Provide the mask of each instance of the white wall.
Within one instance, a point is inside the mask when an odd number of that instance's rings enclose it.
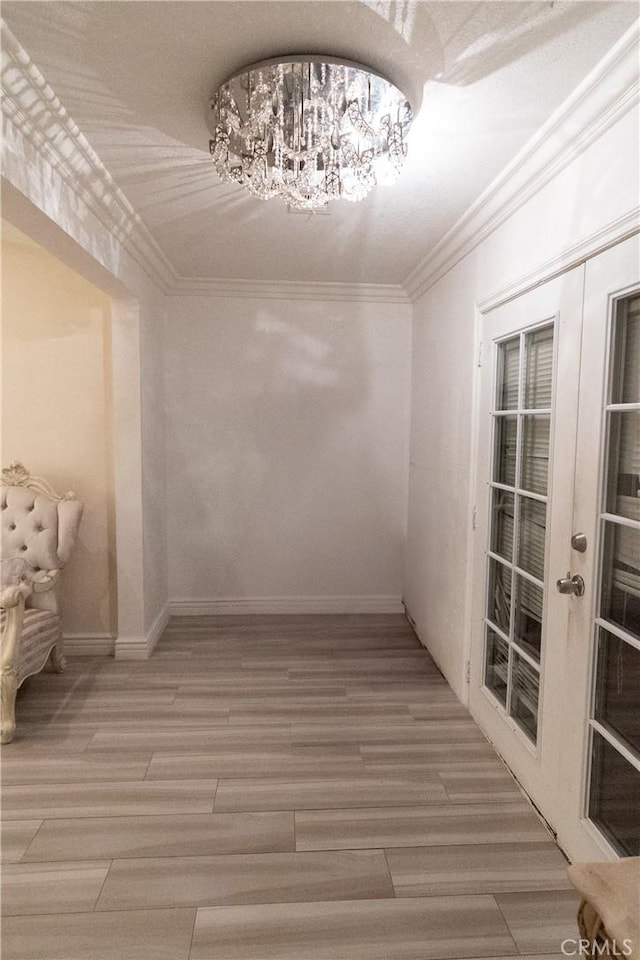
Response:
[[[62,582],[61,601],[65,633],[88,637],[88,643],[113,634],[116,626],[116,574],[111,391],[110,300],[44,249],[21,240],[17,231],[10,242],[3,231],[2,254],[3,267],[2,284],[3,322],[2,448],[3,466],[18,458],[32,473],[48,480],[60,494],[72,488],[86,505],[77,543]]]
[[[326,609],[359,609],[357,600],[374,610],[393,600],[399,610],[406,508],[410,357],[410,306],[399,304],[173,297],[169,299],[166,339],[166,398],[168,449],[168,496],[169,588],[171,597],[210,601],[228,598],[288,598],[307,609],[302,598],[333,598]]]
[[[140,331],[141,426],[142,432],[142,503],[143,511],[144,621],[146,634],[153,630],[159,618],[165,615],[168,596],[167,541],[166,440],[166,410],[163,369],[165,298],[156,292],[149,306],[143,305],[139,315]]]
[[[131,211],[86,143],[77,143],[77,132],[32,73],[18,68],[22,54],[15,54],[14,69],[7,72],[21,125],[14,123],[9,108],[2,116],[3,150],[2,201],[5,218],[110,295],[113,369],[114,475],[117,552],[118,607],[116,655],[121,656],[146,656],[167,612],[166,516],[163,504],[165,458],[164,421],[162,411],[161,331],[163,316],[163,296],[155,281],[166,265]],[[57,149],[69,160],[53,166],[50,158]]]
[[[477,304],[637,207],[638,201],[638,118],[632,109],[414,304],[412,377],[411,460],[405,584],[405,599],[420,636],[461,698],[466,698],[464,674],[469,626],[468,590],[469,584],[468,554],[471,535],[471,449],[476,345],[474,341]]]

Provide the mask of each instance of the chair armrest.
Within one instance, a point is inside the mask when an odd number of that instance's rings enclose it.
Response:
[[[0,679],[7,675],[16,676],[21,636],[25,607],[25,584],[19,584],[6,587],[2,594],[2,605],[6,610],[6,618],[0,641]]]
[[[25,594],[31,591],[27,584],[20,583],[11,585],[5,588],[0,596],[2,607],[7,611],[0,641],[0,743],[9,743],[13,739],[15,728],[15,701],[18,685],[20,646],[25,607]]]
[[[7,609],[17,606],[22,599],[23,604],[32,591],[31,585],[27,583],[20,583],[11,585],[5,588],[0,595],[0,608]]]

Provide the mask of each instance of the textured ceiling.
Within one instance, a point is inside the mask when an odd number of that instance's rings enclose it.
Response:
[[[3,3],[3,17],[81,129],[182,277],[399,284],[638,17],[636,2],[467,2],[456,0],[368,0],[362,3],[339,0],[216,0],[169,0],[141,2],[15,2]],[[418,114],[409,138],[409,155],[399,185],[377,188],[360,204],[332,203],[328,215],[290,214],[280,201],[256,201],[239,187],[219,182],[208,155],[207,102],[218,84],[243,65],[279,54],[326,53],[366,63],[388,76],[409,96]]]

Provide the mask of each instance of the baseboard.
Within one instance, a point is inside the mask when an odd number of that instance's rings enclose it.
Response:
[[[169,603],[170,614],[175,616],[266,614],[402,614],[404,610],[400,596],[364,596],[253,597],[240,598],[172,599]]]
[[[120,636],[115,639],[115,658],[121,660],[145,660],[150,657],[169,619],[170,613],[169,603],[165,603],[146,635],[142,636]]]
[[[147,644],[148,656],[151,655],[161,636],[170,618],[170,609],[169,602],[165,602],[163,606],[147,634]]]
[[[150,657],[172,615],[178,616],[294,614],[404,614],[404,607],[400,596],[375,596],[358,596],[213,598],[201,599],[173,599],[165,604],[145,636],[119,636],[115,638],[107,634],[69,634],[64,637],[65,653],[70,656],[113,656],[117,659],[145,660]]]
[[[121,660],[145,660],[149,658],[148,638],[145,636],[117,636],[115,643],[115,649],[114,654],[116,659]]]
[[[66,656],[111,656],[114,654],[115,642],[115,638],[109,634],[101,633],[89,633],[77,634],[65,634],[63,638],[64,642],[64,650]]]

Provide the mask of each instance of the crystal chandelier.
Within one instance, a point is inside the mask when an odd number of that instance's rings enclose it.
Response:
[[[224,181],[241,184],[252,194],[264,200],[279,196],[294,209],[311,210],[325,206],[331,199],[362,200],[377,183],[391,183],[397,180],[407,152],[405,137],[412,119],[411,106],[401,92],[389,81],[361,65],[331,58],[304,55],[271,60],[251,65],[224,82],[210,102],[210,150],[217,173]]]

